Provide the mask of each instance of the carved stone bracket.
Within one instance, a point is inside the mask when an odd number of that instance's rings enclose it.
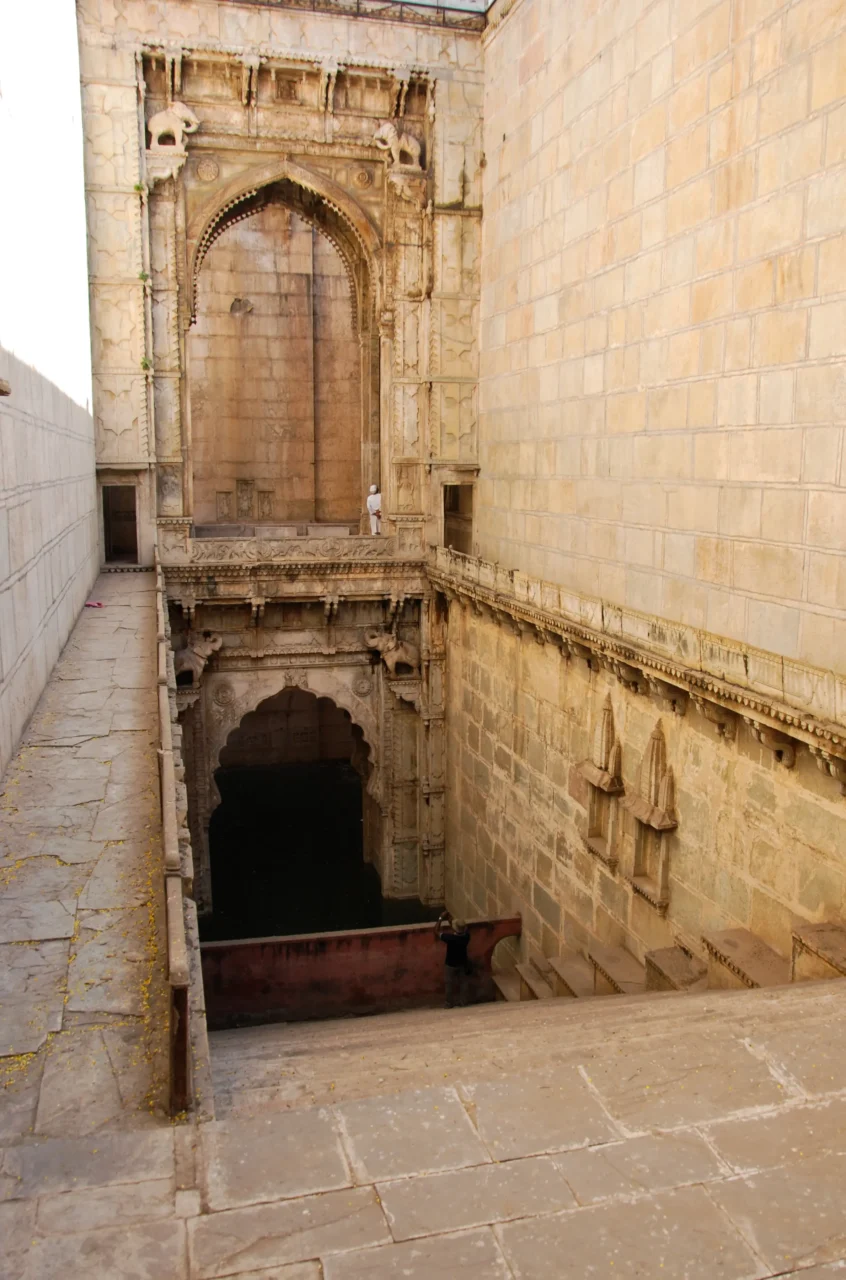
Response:
[[[684,716],[688,707],[689,695],[687,691],[650,674],[646,674],[646,681],[650,692],[658,699],[664,710],[679,716]]]
[[[578,772],[592,785],[609,794],[621,794],[625,789],[621,778],[610,773],[588,760],[581,763],[577,767]]]
[[[397,698],[413,705],[418,714],[423,714],[423,698],[422,683],[419,677],[398,677],[386,679],[388,687]]]
[[[846,760],[832,755],[823,749],[813,746],[809,748],[817,766],[821,772],[832,777],[839,785],[841,795],[846,796]]]
[[[696,693],[692,693],[691,695],[696,706],[705,719],[716,726],[718,734],[728,741],[734,741],[736,737],[736,724],[737,718],[734,713],[720,705]]]
[[[795,766],[796,750],[794,741],[784,734],[745,715],[743,719],[755,739],[775,756],[776,760],[788,770]]]
[[[184,149],[170,148],[162,151],[146,151],[146,176],[151,187],[168,179],[177,179],[187,159],[187,153]]]
[[[623,686],[633,692],[642,694],[647,692],[647,682],[642,671],[635,667],[619,659],[611,657],[605,659],[605,664]]]

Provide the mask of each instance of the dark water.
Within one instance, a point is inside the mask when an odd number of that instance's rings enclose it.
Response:
[[[407,924],[436,919],[438,911],[415,900],[383,901],[378,872],[364,861],[362,851],[362,798],[360,777],[346,761],[267,767],[222,768],[215,777],[223,801],[212,816],[209,835],[214,913],[202,919],[200,930],[203,941],[378,927],[384,924]]]

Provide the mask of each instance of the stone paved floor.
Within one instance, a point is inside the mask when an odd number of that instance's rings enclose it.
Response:
[[[418,1280],[580,1280],[584,1277],[667,1277],[704,1280],[800,1275],[816,1280],[846,1274],[846,987],[834,982],[756,993],[728,992],[417,1013],[310,1026],[261,1028],[212,1036],[212,1052],[227,1083],[220,1120],[8,1146],[0,1170],[0,1237],[6,1240],[5,1276],[20,1280],[211,1280],[222,1276],[248,1280]]]
[[[73,1138],[104,1129],[140,1124],[162,1107],[166,1065],[164,960],[155,946],[162,903],[156,744],[157,720],[154,574],[148,573],[102,574],[89,596],[104,607],[85,608],[53,672],[20,747],[3,778],[0,805],[0,1140],[11,1143],[36,1137]]]
[[[155,944],[161,907],[155,775],[155,626],[151,575],[109,575],[91,593],[107,607],[84,612],[4,783],[0,907],[0,1067],[0,1280],[442,1280],[575,1280],[616,1277],[736,1280],[791,1275],[821,1280],[846,1274],[846,984],[809,984],[763,992],[727,992],[493,1006],[221,1033],[211,1036],[218,1120],[173,1126],[162,1114],[164,972]]]

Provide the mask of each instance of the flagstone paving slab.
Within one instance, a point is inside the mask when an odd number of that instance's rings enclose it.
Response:
[[[693,1131],[650,1135],[578,1151],[563,1153],[554,1157],[555,1165],[564,1177],[579,1204],[587,1205],[616,1196],[641,1194],[692,1183],[703,1182],[725,1175],[726,1169],[704,1140]]]
[[[190,1220],[189,1231],[192,1266],[199,1280],[212,1280],[245,1270],[323,1257],[341,1251],[354,1250],[391,1241],[387,1223],[372,1187],[335,1191],[299,1199],[229,1210]]]
[[[457,1277],[461,1280],[510,1280],[509,1271],[491,1230],[481,1230],[458,1235],[442,1236],[364,1251],[358,1251],[325,1258],[323,1264],[325,1280],[416,1280],[443,1280],[447,1277]]]
[[[615,1051],[615,1046],[586,1069],[587,1078],[613,1117],[629,1131],[644,1130],[654,1125],[664,1128],[707,1121],[730,1112],[776,1104],[785,1099],[785,1086],[775,1078],[765,1062],[754,1056],[742,1042],[717,1028],[711,1034],[668,1040],[661,1039],[641,1047],[628,1046]]]
[[[603,1205],[550,1218],[530,1219],[497,1227],[497,1233],[516,1280],[582,1280],[586,1277],[673,1277],[679,1280],[750,1280],[768,1273],[737,1231],[732,1231],[703,1188],[695,1187],[668,1192],[631,1203],[610,1201]]]
[[[476,1227],[487,1223],[543,1213],[551,1213],[575,1206],[576,1201],[565,1179],[550,1157],[537,1157],[379,1184],[378,1191],[394,1237],[400,1240]]]
[[[390,1097],[351,1102],[338,1108],[353,1169],[359,1181],[381,1180],[405,1175],[459,1168],[489,1161],[490,1155],[481,1141],[454,1089],[426,1089]]]
[[[480,1135],[497,1160],[511,1159],[617,1139],[619,1135],[575,1068],[570,1067],[551,1073],[527,1073],[522,1077],[462,1086],[462,1093],[469,1102]]]
[[[772,1113],[741,1120],[731,1120],[709,1126],[707,1130],[708,1141],[733,1170],[738,1172],[755,1171],[820,1155],[846,1153],[846,1099],[838,1098],[812,1105],[784,1108]]]
[[[846,1154],[804,1160],[797,1166],[783,1167],[712,1185],[709,1189],[714,1201],[754,1245],[757,1252],[775,1274],[793,1267],[804,1267],[841,1258],[846,1246]]]
[[[139,1226],[125,1226],[93,1231],[85,1231],[36,1239],[29,1251],[23,1280],[44,1280],[48,1277],[60,1277],[66,1280],[187,1280],[184,1237],[186,1226],[179,1220],[150,1222]]]
[[[329,1111],[321,1109],[209,1123],[201,1131],[202,1148],[206,1163],[208,1205],[213,1209],[229,1208],[342,1188],[352,1184],[336,1125]]]

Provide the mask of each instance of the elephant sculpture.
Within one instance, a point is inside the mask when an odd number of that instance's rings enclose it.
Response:
[[[374,142],[379,149],[390,152],[393,165],[401,166],[403,153],[407,156],[406,167],[421,169],[421,144],[413,135],[407,132],[400,133],[395,124],[391,120],[382,123],[374,136]]]
[[[178,680],[179,675],[190,674],[190,683],[195,686],[199,683],[200,678],[211,655],[221,649],[223,642],[222,637],[215,635],[194,639],[190,639],[185,647],[176,652],[174,658],[174,668],[178,684],[188,684],[188,680]]]
[[[372,630],[365,633],[365,642],[368,648],[377,650],[389,671],[391,676],[395,678],[397,665],[401,664],[410,668],[412,674],[417,674],[419,670],[420,658],[419,648],[412,643],[400,639],[391,632],[379,631]]]
[[[150,152],[179,151],[184,150],[184,135],[196,132],[200,123],[192,109],[180,102],[173,102],[170,107],[152,115],[146,124],[150,134]]]

